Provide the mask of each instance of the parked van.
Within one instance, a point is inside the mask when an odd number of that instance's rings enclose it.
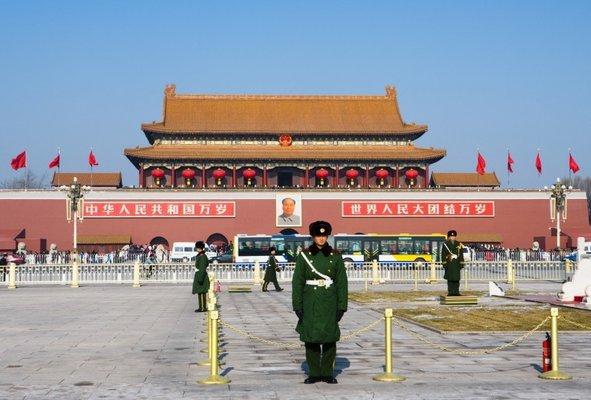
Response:
[[[174,242],[170,256],[171,262],[185,262],[194,261],[197,255],[197,251],[195,249],[195,242]],[[207,257],[211,260],[213,258],[218,254],[211,250],[207,244],[206,245],[205,252]]]

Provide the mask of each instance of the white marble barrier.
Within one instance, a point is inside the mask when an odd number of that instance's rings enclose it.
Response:
[[[566,282],[562,285],[562,289],[558,296],[559,300],[564,301],[574,301],[574,296],[585,296],[589,297],[591,294],[591,259],[584,258],[584,259],[579,260],[577,268],[570,282]]]

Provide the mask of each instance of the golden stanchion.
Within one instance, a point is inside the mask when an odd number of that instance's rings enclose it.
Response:
[[[198,383],[203,384],[225,384],[230,383],[230,379],[219,375],[218,370],[219,367],[218,362],[218,339],[217,335],[218,317],[219,319],[218,311],[209,311],[209,317],[211,321],[212,342],[210,347],[211,353],[210,376],[202,380],[198,381]]]
[[[140,280],[140,265],[139,256],[134,263],[133,270],[133,282],[132,287],[137,288],[141,287]]]
[[[506,283],[512,283],[514,277],[513,270],[512,260],[510,258],[507,263],[507,276]]]
[[[560,371],[559,370],[558,343],[558,328],[557,324],[558,312],[558,308],[554,307],[550,309],[551,313],[551,362],[552,368],[550,371],[540,374],[538,378],[553,380],[569,380],[573,378],[569,375]]]
[[[8,285],[7,289],[16,289],[16,264],[14,263],[9,263],[9,268]]]
[[[384,313],[385,317],[385,372],[381,374],[374,376],[372,379],[376,381],[385,382],[397,382],[404,381],[406,378],[402,376],[393,374],[392,371],[392,325],[393,309],[387,308]]]
[[[364,291],[367,292],[368,292],[368,271],[364,269]]]
[[[515,292],[516,288],[516,272],[515,268],[512,268],[512,291]]]

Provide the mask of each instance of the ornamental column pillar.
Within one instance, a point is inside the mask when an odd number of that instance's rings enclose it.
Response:
[[[425,182],[423,187],[425,188],[429,187],[429,164],[426,164],[425,167]]]
[[[365,177],[366,185],[365,183],[366,188],[369,188],[370,186],[369,169],[369,165],[366,165]]]
[[[399,174],[400,172],[399,165],[396,165],[395,170],[395,182],[394,184],[395,188],[400,188],[400,178]]]
[[[232,175],[232,184],[233,188],[236,188],[237,186],[237,178],[236,169],[236,165],[233,166]]]
[[[267,166],[266,163],[263,167],[263,175],[262,184],[265,189],[268,185],[268,173]]]
[[[308,188],[309,186],[309,167],[307,164],[305,170],[305,175],[304,184],[305,188]]]
[[[202,167],[202,188],[205,188],[206,186],[206,178],[205,165],[203,162]]]
[[[339,186],[339,164],[336,164],[335,171],[335,178],[334,187],[338,188]]]
[[[145,173],[144,164],[142,163],[140,164],[139,173],[139,184],[141,188],[145,188]]]
[[[171,168],[171,186],[172,188],[176,187],[176,169],[175,165],[172,165]]]

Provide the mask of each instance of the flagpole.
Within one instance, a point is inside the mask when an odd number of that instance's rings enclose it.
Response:
[[[477,191],[479,191],[479,178],[480,174],[478,170],[477,172]],[[478,156],[480,155],[479,150],[479,148],[477,148],[477,163],[478,165],[480,161]]]
[[[90,176],[90,186],[92,190],[93,184],[93,166],[91,162],[90,164],[89,162],[91,171]],[[93,154],[93,150],[91,146],[90,152],[91,150],[91,154]]]
[[[507,161],[507,183],[508,189],[510,186],[510,179],[509,162],[510,150],[508,147],[507,152],[508,152]]]
[[[24,190],[27,191],[28,175],[28,163],[26,159],[25,160],[25,175]],[[26,156],[26,151],[25,154]]]
[[[571,152],[571,148],[569,146],[568,150],[569,154],[569,165],[568,169],[569,179],[569,185],[573,186],[572,177],[572,169],[570,167],[570,160],[572,156]]]
[[[59,187],[60,172],[61,164],[61,150],[59,146],[58,148],[58,159],[59,161],[57,167],[57,187]]]

